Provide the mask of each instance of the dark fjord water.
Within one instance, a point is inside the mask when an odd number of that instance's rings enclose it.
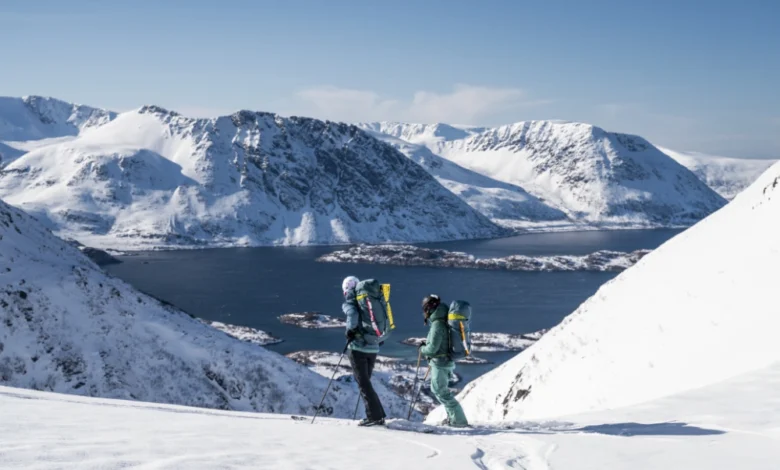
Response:
[[[283,354],[304,349],[340,351],[344,343],[343,329],[308,330],[282,324],[276,318],[283,313],[314,311],[342,317],[340,283],[346,275],[355,275],[361,279],[372,277],[392,284],[392,303],[397,325],[394,336],[382,349],[383,354],[411,359],[416,358],[416,349],[399,343],[403,338],[425,335],[419,302],[428,293],[438,293],[446,302],[456,298],[471,301],[474,311],[473,331],[488,332],[527,333],[555,325],[617,273],[573,272],[534,273],[485,270],[319,263],[316,258],[337,248],[332,247],[269,247],[157,252],[145,252],[122,257],[123,264],[107,266],[106,270],[143,291],[169,302],[200,318],[262,329],[282,338],[285,342],[268,348]],[[505,239],[427,244],[423,246],[466,252],[479,257],[497,257],[515,254],[536,255],[567,254],[581,255],[604,249],[623,251],[655,248],[676,234],[680,230],[645,230],[633,231],[587,232],[523,235]],[[457,371],[469,381],[512,357],[517,353],[481,353],[492,365],[463,365]]]

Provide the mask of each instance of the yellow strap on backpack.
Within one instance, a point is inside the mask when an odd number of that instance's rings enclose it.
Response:
[[[456,313],[449,313],[448,316],[448,320],[452,321],[453,320],[461,321],[465,320],[469,320],[466,317]]]
[[[387,314],[390,330],[395,329],[395,326],[391,307],[390,302],[390,288],[391,288],[390,284],[381,284],[381,290],[383,294],[387,307]]]

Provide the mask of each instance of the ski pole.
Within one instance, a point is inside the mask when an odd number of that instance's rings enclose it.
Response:
[[[410,419],[414,403],[416,401],[415,397],[416,393],[415,391],[417,387],[417,383],[419,379],[419,371],[421,360],[421,349],[418,349],[418,357],[415,378],[413,385],[412,392],[412,396],[414,400],[410,404],[410,406],[407,419],[408,420]]]
[[[313,424],[323,404],[326,397],[328,391],[333,381],[342,361],[345,354],[351,341],[350,339],[346,344],[342,352],[336,367],[331,377],[327,387],[321,401],[319,405],[315,411],[315,414],[310,424]]]
[[[356,404],[355,410],[353,416],[353,420],[356,420],[358,410],[361,399],[362,397],[359,393],[358,396],[358,400]]]
[[[413,407],[417,400],[421,391],[425,381],[430,373],[431,367],[429,366],[423,379],[423,383],[420,386],[420,388],[415,396],[414,400],[412,403],[412,407]],[[410,419],[411,415],[411,407],[410,410],[408,420]]]

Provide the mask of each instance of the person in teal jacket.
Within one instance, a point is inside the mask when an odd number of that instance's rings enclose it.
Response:
[[[448,417],[447,424],[453,427],[465,427],[469,425],[462,408],[449,388],[449,379],[456,366],[450,355],[450,335],[447,323],[449,310],[447,306],[441,303],[439,295],[429,295],[423,299],[422,307],[426,325],[430,324],[429,333],[421,345],[420,352],[429,362],[431,377],[431,389],[439,402],[445,407]]]

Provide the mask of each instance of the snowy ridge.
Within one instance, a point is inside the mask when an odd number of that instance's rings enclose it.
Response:
[[[531,347],[513,359],[468,385],[460,397],[469,415],[484,421],[515,421],[623,407],[701,387],[767,367],[780,360],[780,346],[776,333],[780,325],[780,306],[777,301],[777,272],[780,260],[780,168],[778,162],[727,206],[661,246],[607,284]],[[436,410],[429,418],[432,422],[441,417],[441,410]]]
[[[108,276],[73,246],[55,237],[28,215],[0,201],[0,381],[2,385],[88,396],[126,399],[234,410],[313,414],[328,381],[303,367],[262,347],[237,340],[178,310],[142,294],[123,282]],[[355,387],[332,387],[324,407],[324,415],[351,416],[356,398]],[[388,400],[385,406],[398,412],[406,407],[402,399]]]
[[[0,97],[0,153],[4,153],[1,141],[8,141],[4,145],[16,148],[14,142],[23,141],[54,139],[66,137],[73,137],[85,130],[103,125],[116,117],[116,113],[104,110],[76,104],[67,103],[56,99],[37,96],[27,96],[22,98]],[[24,144],[20,142],[20,148],[25,149]]]
[[[581,224],[606,228],[673,227],[691,225],[724,205],[725,201],[692,173],[641,137],[614,133],[584,123],[549,121],[528,121],[500,127],[455,133],[445,133],[445,137],[431,138],[432,131],[424,126],[364,125],[369,129],[385,132],[395,137],[403,136],[410,142],[424,145],[435,154],[482,175],[522,188],[545,204],[564,212],[570,219]]]
[[[709,155],[693,152],[681,152],[659,147],[659,149],[693,172],[698,177],[723,197],[730,200],[751,184],[765,171],[778,160],[729,158]]]
[[[427,172],[392,148],[353,126],[304,118],[283,118],[273,114],[243,111],[214,119],[192,119],[151,105],[118,115],[115,119],[69,140],[34,148],[0,170],[0,197],[40,218],[58,234],[97,248],[136,249],[217,246],[336,244],[353,242],[426,241],[492,237],[506,233],[437,183]]]

